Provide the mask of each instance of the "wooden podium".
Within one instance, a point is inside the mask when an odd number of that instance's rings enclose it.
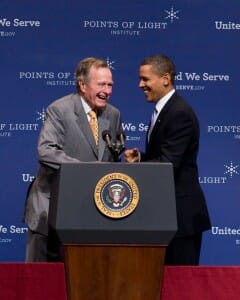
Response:
[[[163,276],[165,249],[174,235],[177,229],[174,185],[172,165],[167,163],[143,163],[139,164],[113,163],[80,163],[78,164],[66,164],[62,165],[53,188],[49,213],[49,224],[56,232],[63,246],[68,296],[68,300],[160,300],[161,288]],[[114,174],[124,174],[133,180],[139,190],[139,200],[134,210],[128,215],[120,218],[108,216],[101,211],[94,200],[94,193],[97,185],[102,178],[114,178]],[[111,180],[107,184],[111,184]]]

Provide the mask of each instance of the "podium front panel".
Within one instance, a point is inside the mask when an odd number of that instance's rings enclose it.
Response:
[[[50,226],[56,229],[61,241],[66,244],[82,243],[87,244],[157,244],[167,245],[177,230],[176,207],[172,164],[168,163],[136,163],[132,164],[122,163],[83,163],[76,164],[63,164],[59,172],[53,187],[50,205],[49,218]],[[139,191],[139,201],[134,211],[130,214],[122,218],[112,218],[103,214],[96,205],[94,199],[94,193],[96,186],[100,179],[107,175],[113,173],[122,173],[127,175],[133,179],[137,186]]]

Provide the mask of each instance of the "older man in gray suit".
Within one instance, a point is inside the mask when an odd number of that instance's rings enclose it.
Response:
[[[36,177],[28,192],[25,208],[24,219],[29,228],[28,232],[26,252],[26,261],[55,261],[59,259],[58,253],[58,249],[56,241],[50,237],[48,226],[48,214],[51,185],[53,178],[60,167],[62,163],[77,163],[83,161],[114,161],[114,156],[108,148],[102,137],[102,132],[107,130],[114,141],[117,134],[121,129],[121,119],[119,110],[108,103],[112,90],[113,83],[111,70],[106,62],[100,59],[91,57],[83,60],[78,64],[76,71],[76,82],[77,92],[66,96],[53,102],[46,110],[46,118],[39,137],[38,146],[38,158],[40,163],[40,167]],[[97,116],[97,121],[98,133],[95,141],[93,133],[89,124],[90,119],[89,112],[93,110]]]

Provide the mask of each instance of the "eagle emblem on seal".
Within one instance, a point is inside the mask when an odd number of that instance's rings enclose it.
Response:
[[[125,188],[123,185],[119,184],[114,184],[110,186],[109,185],[108,192],[108,197],[107,201],[109,202],[115,207],[123,206],[124,202],[127,201],[127,197],[125,195]]]

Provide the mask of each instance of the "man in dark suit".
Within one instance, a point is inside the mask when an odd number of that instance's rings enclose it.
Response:
[[[139,74],[140,78],[139,86],[143,91],[148,102],[154,103],[155,107],[152,120],[147,134],[146,149],[145,153],[140,153],[137,148],[125,150],[125,160],[128,162],[147,161],[170,162],[173,164],[175,185],[178,230],[174,238],[166,249],[165,265],[198,265],[200,253],[202,236],[203,231],[210,229],[210,221],[204,195],[199,183],[198,176],[197,158],[199,147],[199,125],[198,120],[192,108],[175,91],[174,87],[175,67],[173,62],[167,57],[163,55],[155,55],[145,59],[140,66]]]
[[[119,110],[108,103],[112,90],[113,83],[111,71],[106,61],[91,57],[83,60],[78,64],[76,71],[76,83],[77,93],[73,93],[55,101],[49,105],[46,111],[46,119],[40,133],[38,144],[38,158],[40,163],[40,167],[36,177],[28,192],[25,206],[24,219],[28,226],[28,234],[26,254],[26,261],[54,261],[59,260],[58,246],[54,235],[50,235],[48,224],[48,213],[52,180],[62,163],[78,163],[82,161],[114,161],[115,159],[102,137],[102,132],[107,130],[114,141],[121,128],[121,119]],[[90,117],[89,113],[93,110],[97,118],[95,139],[90,126]]]

